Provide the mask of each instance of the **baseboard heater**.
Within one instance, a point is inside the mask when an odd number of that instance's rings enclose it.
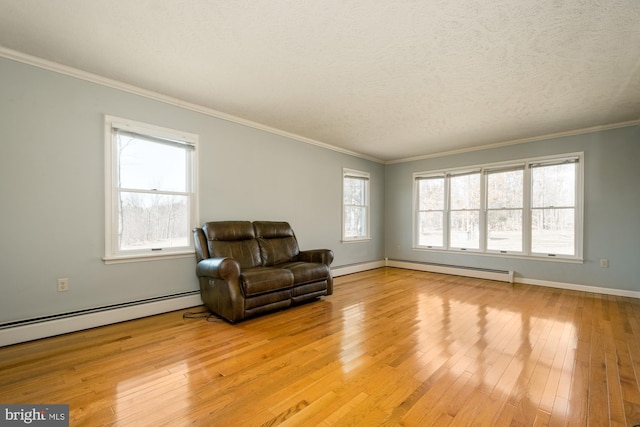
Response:
[[[200,294],[198,290],[185,292],[92,308],[4,323],[0,324],[0,347],[33,340],[120,322],[167,312],[201,305]]]
[[[394,260],[387,260],[387,266],[422,271],[447,274],[507,282],[512,284],[514,280],[514,271],[506,270],[501,270],[462,266],[444,264],[417,262]]]

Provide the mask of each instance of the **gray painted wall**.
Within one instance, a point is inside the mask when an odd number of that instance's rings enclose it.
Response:
[[[326,247],[335,250],[335,267],[389,258],[409,261],[428,262],[515,270],[516,276],[558,282],[639,291],[640,193],[637,188],[640,177],[640,130],[637,126],[390,165],[386,166],[126,92],[5,59],[0,59],[0,130],[2,153],[0,157],[0,195],[1,199],[0,244],[0,323],[8,322],[189,291],[197,289],[193,258],[104,265],[104,113],[199,134],[199,159],[200,221],[232,219],[287,220],[292,224],[303,249]],[[423,171],[570,152],[585,151],[585,264],[573,264],[412,250],[412,173]],[[362,243],[341,244],[341,179],[343,167],[371,172],[372,201],[372,241]],[[69,277],[70,292],[56,292],[56,278]],[[600,269],[598,259],[610,259],[610,269]]]
[[[638,164],[640,157],[640,126],[629,127],[527,143],[389,165],[386,168],[386,256],[392,259],[421,262],[428,262],[496,269],[514,270],[516,277],[546,281],[627,290],[640,291],[640,168]],[[454,253],[445,253],[412,249],[412,174],[417,172],[580,151],[585,152],[584,257],[584,264],[515,259],[495,256],[483,256]],[[609,259],[610,268],[600,268],[598,261],[603,258]]]
[[[335,252],[334,267],[383,259],[384,255],[384,165],[344,154],[108,87],[5,59],[0,59],[0,128],[2,154],[0,158],[1,241],[0,246],[0,323],[14,321],[189,291],[198,289],[194,258],[104,265],[104,114],[111,115],[199,134],[199,159],[200,221],[237,219],[256,220],[287,220],[292,224],[302,249],[329,248]],[[368,171],[371,175],[372,205],[372,240],[366,243],[341,244],[342,167]],[[70,292],[57,293],[55,281],[63,276],[70,279]]]

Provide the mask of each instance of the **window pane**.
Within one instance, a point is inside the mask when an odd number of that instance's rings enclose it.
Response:
[[[523,171],[520,170],[492,173],[487,174],[487,204],[489,209],[514,208],[522,208],[523,204]]]
[[[450,185],[451,209],[478,209],[480,206],[480,173],[475,173],[471,174],[456,176],[452,176],[450,180]]]
[[[571,207],[575,206],[575,195],[576,163],[570,163],[564,164],[536,167],[531,169],[532,181],[532,207]]]
[[[365,237],[367,236],[366,211],[366,207],[352,206],[345,206],[344,218],[345,238]]]
[[[418,246],[427,246],[442,247],[444,246],[443,235],[443,221],[444,213],[441,211],[432,211],[428,212],[419,212],[419,223]]]
[[[351,205],[366,205],[366,180],[358,178],[344,177],[344,204]]]
[[[120,192],[119,250],[145,249],[169,247],[185,247],[189,245],[189,219],[188,196],[163,195],[128,192]]]
[[[452,211],[450,217],[451,221],[450,228],[450,243],[452,247],[461,248],[479,249],[479,211]]]
[[[522,219],[522,210],[490,210],[487,215],[487,227],[488,231],[487,250],[508,251],[522,252]]]
[[[567,209],[536,209],[532,210],[532,251],[538,253],[570,255],[575,255],[575,225],[574,221],[575,217],[575,209],[569,208]]]
[[[428,179],[422,179],[418,180],[419,210],[444,210],[444,178],[432,178]]]
[[[179,147],[134,138],[130,136],[119,136],[117,149],[119,157],[118,170],[118,180],[120,188],[135,189],[187,192],[187,185],[186,170],[188,151]]]

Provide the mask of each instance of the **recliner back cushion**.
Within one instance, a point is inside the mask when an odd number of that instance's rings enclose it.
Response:
[[[299,253],[299,247],[294,233],[288,222],[257,221],[253,223],[256,235],[258,239],[262,260],[264,266],[270,266],[297,260]]]
[[[220,221],[218,222],[209,222],[202,226],[206,237],[210,257],[228,257],[233,258],[239,262],[242,268],[254,267],[262,265],[262,261],[260,255],[260,248],[256,239],[252,224],[248,221]]]

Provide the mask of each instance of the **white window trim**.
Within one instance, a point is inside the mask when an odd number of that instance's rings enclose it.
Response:
[[[530,209],[526,208],[527,200],[530,200],[530,186],[524,185],[531,180],[525,175],[530,172],[526,162],[509,162],[506,164],[502,163],[495,167],[489,166],[484,168],[482,180],[484,180],[483,187],[484,193],[483,198],[485,205],[483,210],[484,214],[484,222],[481,223],[482,240],[481,244],[484,245],[484,253],[494,255],[510,255],[530,257],[531,256],[526,254],[525,250],[529,245],[531,232],[530,227],[525,226],[530,223]],[[488,178],[490,174],[496,173],[506,172],[520,170],[523,172],[523,193],[522,208],[513,208],[513,210],[522,210],[522,225],[523,229],[522,240],[522,251],[488,249],[487,245],[488,237],[488,216],[490,210],[495,211],[504,209],[489,209],[488,204]]]
[[[482,181],[483,173],[482,169],[474,168],[470,170],[465,169],[459,170],[450,170],[445,181],[445,206],[446,222],[447,226],[446,230],[450,231],[451,221],[451,212],[478,212],[479,220],[479,241],[478,248],[457,246],[452,246],[451,232],[445,232],[446,237],[445,242],[446,246],[452,251],[466,252],[470,252],[474,253],[483,251],[483,218],[486,212],[483,208],[484,193],[483,195],[484,187],[481,183],[480,194],[480,206],[476,209],[453,209],[451,206],[452,202],[450,198],[451,184],[451,178],[461,176],[477,174]]]
[[[157,252],[150,249],[135,251],[119,252],[117,246],[117,228],[114,224],[114,220],[117,216],[117,204],[114,199],[117,195],[115,177],[117,176],[116,163],[117,156],[115,152],[116,147],[113,129],[119,129],[144,135],[150,135],[160,138],[177,141],[190,145],[195,149],[191,163],[190,202],[190,224],[197,227],[199,210],[198,193],[198,157],[197,153],[198,145],[198,135],[108,115],[105,115],[104,137],[105,173],[105,255],[102,260],[107,264],[123,263],[192,257],[195,252],[192,236],[189,236],[189,246],[180,248],[166,248]]]
[[[413,248],[423,248],[433,250],[444,250],[448,245],[443,234],[443,244],[438,246],[430,245],[418,245],[418,224],[420,211],[419,206],[420,206],[418,198],[419,192],[419,188],[418,181],[421,179],[442,179],[444,188],[444,197],[445,197],[443,209],[431,210],[425,210],[425,212],[441,212],[443,216],[442,221],[443,229],[448,229],[448,220],[447,209],[449,193],[448,188],[449,182],[446,178],[446,173],[440,172],[441,173],[436,172],[434,173],[422,173],[414,174],[413,181],[413,187],[414,213],[413,224],[414,230],[413,234],[414,238],[413,243]]]
[[[413,241],[412,248],[415,250],[448,253],[469,253],[475,255],[492,256],[523,259],[530,259],[577,263],[583,262],[584,223],[584,151],[563,154],[512,160],[508,161],[421,172],[413,173]],[[418,244],[419,195],[417,182],[421,178],[430,178],[462,173],[472,170],[480,169],[484,172],[524,164],[524,170],[523,241],[523,252],[487,250],[486,243],[487,226],[486,221],[487,208],[486,201],[486,181],[481,179],[481,198],[480,249],[476,250],[455,248],[449,246],[449,231],[448,227],[449,205],[448,179],[445,183],[445,202],[444,241],[445,247],[431,247]],[[575,255],[549,254],[535,253],[531,251],[531,219],[530,164],[559,162],[576,158],[578,164],[576,180],[575,221]]]
[[[366,172],[347,168],[343,168],[341,186],[342,184],[342,204],[341,202],[342,210],[341,216],[342,218],[342,243],[354,243],[367,241],[371,241],[370,228],[370,174]],[[345,236],[345,214],[344,191],[344,179],[349,177],[366,179],[366,190],[365,194],[366,200],[366,236],[348,237]]]

